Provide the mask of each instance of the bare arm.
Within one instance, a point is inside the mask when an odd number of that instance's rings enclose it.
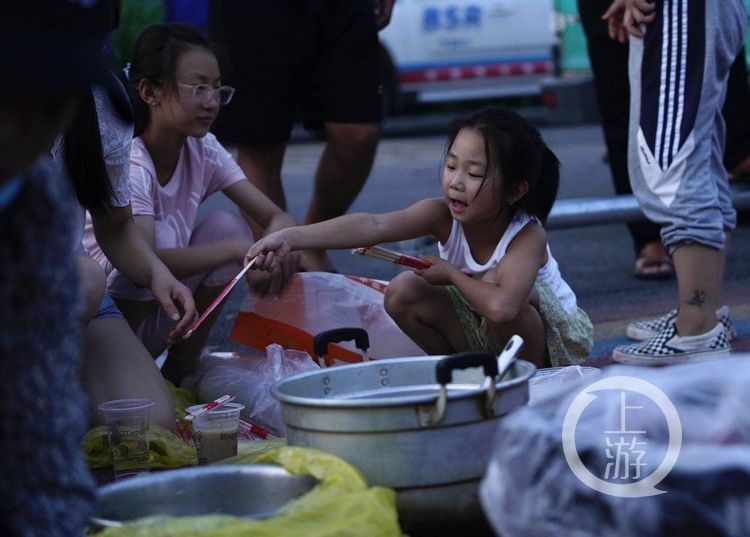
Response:
[[[178,321],[176,332],[181,334],[195,316],[195,306],[191,292],[175,278],[154,251],[152,246],[135,224],[130,205],[123,207],[110,207],[105,214],[92,215],[94,231],[98,243],[107,257],[114,266],[138,285],[150,289],[157,300],[172,320]]]
[[[487,275],[482,281],[462,273],[455,267],[437,257],[425,258],[432,263],[431,268],[415,271],[430,283],[437,285],[455,285],[468,303],[476,313],[495,323],[506,322],[516,318],[521,308],[527,303],[540,267],[544,264],[546,257],[546,234],[543,228],[536,224],[529,224],[515,237],[501,261],[491,274]]]
[[[271,234],[254,244],[247,253],[248,259],[260,255],[258,266],[265,270],[270,270],[291,251],[307,249],[340,249],[374,245],[379,243],[410,239],[427,235],[434,235],[444,239],[450,230],[450,215],[444,203],[438,199],[429,199],[418,202],[406,209],[382,214],[354,213],[315,224],[290,228]]]

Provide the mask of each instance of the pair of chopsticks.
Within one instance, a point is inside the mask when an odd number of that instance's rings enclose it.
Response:
[[[182,337],[182,339],[188,339],[195,331],[231,291],[233,288],[247,271],[255,264],[257,257],[255,257],[238,273],[204,311],[199,318],[194,321]]]
[[[418,269],[426,269],[432,265],[421,259],[406,255],[378,246],[362,247],[353,249],[351,253],[385,261]]]
[[[227,395],[223,395],[215,400],[202,406],[202,407],[191,412],[187,411],[186,420],[191,420],[196,417],[217,407],[230,402],[234,400],[234,396]]]

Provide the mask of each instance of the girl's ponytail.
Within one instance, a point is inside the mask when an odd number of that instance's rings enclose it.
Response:
[[[528,192],[526,198],[528,201],[527,212],[537,217],[543,223],[545,223],[554,203],[558,193],[560,178],[560,162],[554,153],[548,148],[544,142],[540,139],[542,147],[539,155],[540,161],[537,176],[533,186],[534,192]]]
[[[76,195],[80,205],[94,214],[104,213],[111,204],[112,190],[104,158],[94,96],[90,89],[83,99],[78,113],[64,135],[63,148],[63,160],[74,187]]]

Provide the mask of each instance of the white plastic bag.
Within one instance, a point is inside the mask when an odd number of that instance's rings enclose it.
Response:
[[[504,537],[590,536],[697,535],[750,535],[750,421],[747,410],[750,406],[750,355],[736,357],[706,363],[658,368],[614,366],[605,369],[600,377],[583,380],[542,398],[533,406],[525,406],[501,420],[491,459],[480,489],[483,508],[494,529]],[[586,467],[598,478],[604,479],[608,465],[612,471],[608,482],[629,483],[633,481],[613,480],[617,450],[607,441],[625,437],[627,444],[631,431],[637,431],[643,458],[639,461],[634,450],[628,462],[646,462],[642,476],[630,475],[637,481],[655,471],[664,460],[672,438],[665,412],[648,397],[641,396],[632,389],[636,382],[645,381],[661,390],[677,411],[682,431],[679,454],[673,467],[655,487],[661,494],[634,498],[608,494],[595,490],[579,480],[566,459],[562,439],[563,423],[572,403],[585,386],[614,377],[625,377],[629,389],[598,389],[585,395],[591,398],[575,425],[575,450]],[[623,392],[627,412],[623,414]]]
[[[279,344],[273,344],[266,347],[266,360],[246,358],[228,359],[224,364],[219,360],[212,361],[210,366],[201,371],[197,384],[199,397],[203,401],[211,401],[225,394],[234,395],[235,402],[245,405],[242,416],[275,436],[284,436],[284,426],[280,411],[280,404],[271,394],[271,388],[279,381],[296,374],[320,368],[309,355],[300,351],[284,349]]]
[[[363,328],[368,332],[370,344],[368,356],[373,359],[424,355],[423,351],[407,336],[397,326],[384,309],[383,300],[387,282],[324,272],[296,273],[282,295],[260,297],[249,293],[236,320],[230,337],[234,342],[261,349],[272,343],[280,343],[286,348],[302,350],[313,355],[313,337],[323,331],[347,327]],[[350,341],[329,346],[329,365],[335,361],[354,362],[361,361],[361,354]]]

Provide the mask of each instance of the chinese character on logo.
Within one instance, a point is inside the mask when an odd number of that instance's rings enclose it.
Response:
[[[625,401],[625,394],[623,390],[620,394],[620,429],[615,431],[605,431],[606,435],[620,435],[611,440],[610,436],[605,437],[606,447],[605,452],[607,459],[611,461],[606,465],[604,478],[627,480],[631,479],[631,466],[633,470],[632,478],[638,480],[641,476],[641,468],[647,465],[642,460],[646,451],[636,449],[636,446],[645,446],[647,442],[639,440],[638,435],[646,435],[646,430],[627,430],[625,423],[626,411],[631,410],[642,409],[642,406],[626,406]]]

